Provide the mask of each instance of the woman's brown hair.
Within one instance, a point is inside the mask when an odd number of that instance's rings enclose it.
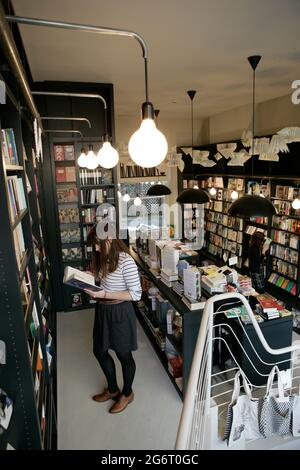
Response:
[[[255,246],[257,246],[260,250],[261,252],[265,238],[264,233],[259,231],[255,231],[257,232],[254,232],[250,239],[249,245],[250,247]]]
[[[110,240],[110,244],[107,252],[107,239],[99,240],[96,233],[96,228],[93,228],[89,233],[87,239],[87,244],[93,247],[91,269],[94,275],[101,278],[106,276],[107,274],[115,271],[118,265],[119,257],[120,253],[123,252],[130,254],[128,248],[122,240],[118,239],[114,239]],[[96,245],[100,246],[99,247],[99,251],[96,251]]]

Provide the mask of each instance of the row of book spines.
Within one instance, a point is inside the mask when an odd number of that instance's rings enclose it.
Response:
[[[300,220],[295,219],[283,218],[284,217],[273,216],[273,227],[284,231],[288,231],[298,233],[300,233]]]
[[[154,168],[143,168],[139,166],[135,165],[126,165],[122,163],[120,165],[120,174],[121,178],[140,177],[145,177],[156,176],[156,169]]]
[[[292,202],[294,198],[298,197],[299,191],[299,190],[300,189],[289,186],[277,185],[275,191],[275,197],[281,199],[286,199]]]
[[[268,281],[276,286],[281,288],[294,295],[296,295],[296,282],[287,279],[283,276],[279,274],[275,273],[272,273],[269,278]]]
[[[19,165],[18,155],[17,152],[15,140],[14,133],[13,129],[9,128],[10,129],[1,129],[2,139],[2,154],[6,162],[7,163],[11,165]]]
[[[183,182],[184,188],[192,188],[196,182],[197,184],[203,188],[208,188],[213,187],[221,189],[224,189],[224,182],[222,177],[209,177],[209,178],[202,180],[184,180]],[[242,178],[229,178],[228,181],[227,190],[232,190],[243,191],[244,187],[244,179]]]
[[[81,202],[82,204],[86,204],[103,203],[107,198],[112,199],[114,199],[114,190],[112,189],[104,189],[106,190],[100,189],[93,189],[89,190],[81,191]]]
[[[8,191],[9,201],[9,209],[10,213],[11,223],[13,223],[15,219],[21,211],[27,208],[22,178],[18,178],[17,176],[11,176],[7,178]]]
[[[212,232],[214,235],[219,236],[233,242],[238,242],[236,243],[242,244],[243,239],[242,236],[242,232],[238,232],[235,230],[226,228],[219,225],[218,228],[214,227],[209,224],[207,224],[205,228],[208,232]],[[221,226],[221,231],[220,229]]]
[[[279,258],[282,258],[283,263],[285,258],[286,259],[290,262],[295,264],[298,263],[298,252],[295,250],[290,250],[287,246],[286,248],[279,245],[272,244],[270,248],[270,253],[271,257],[273,255]]]
[[[272,263],[273,269],[279,272],[283,275],[285,275],[295,280],[297,279],[297,268],[296,266],[289,263],[285,263],[284,260],[280,260],[276,258],[272,258]]]
[[[273,241],[284,245],[290,246],[290,248],[298,250],[299,246],[299,235],[290,234],[285,232],[273,230],[271,232],[271,237]]]
[[[112,184],[112,171],[110,170],[102,170],[98,169],[92,170],[88,170],[82,169],[84,170],[80,170],[79,175],[80,179],[80,183],[82,186],[95,185],[108,184]]]

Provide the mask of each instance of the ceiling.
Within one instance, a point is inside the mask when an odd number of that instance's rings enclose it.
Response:
[[[247,61],[249,55],[259,54],[263,56],[257,70],[257,101],[263,101],[291,93],[291,82],[300,78],[300,0],[91,0],[12,0],[16,15],[132,30],[143,36],[149,51],[149,76],[150,98],[156,109],[160,109],[160,116],[169,119],[184,119],[190,116],[190,102],[186,92],[191,89],[198,90],[193,104],[195,116],[202,118],[251,102],[252,93],[252,72]],[[144,100],[144,64],[140,45],[133,38],[100,35],[51,28],[23,25],[20,29],[33,78],[38,81],[55,80],[113,83],[115,94],[115,112],[117,117],[129,116],[134,117],[139,115],[140,105]]]

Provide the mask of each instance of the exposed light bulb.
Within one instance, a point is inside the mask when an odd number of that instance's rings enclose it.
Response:
[[[197,184],[194,184],[193,189],[199,189],[199,188]]]
[[[79,157],[78,158],[77,162],[79,167],[83,168],[86,167],[87,156],[84,150],[84,148],[82,148],[81,151],[81,153]]]
[[[122,196],[121,192],[119,189],[117,192],[119,198],[123,197]]]
[[[86,167],[91,170],[93,170],[97,168],[98,167],[98,163],[97,158],[93,150],[92,145],[90,145],[89,148],[89,150],[86,157]]]
[[[150,184],[153,185],[156,183],[153,181],[151,181]]]
[[[238,197],[238,192],[234,190],[231,192],[231,199],[236,200]]]
[[[117,151],[111,145],[109,141],[104,141],[103,145],[99,151],[97,156],[97,160],[100,166],[104,168],[108,169],[112,168],[116,166],[119,160],[119,155]]]
[[[297,198],[293,200],[292,205],[293,209],[297,210],[300,209],[300,199],[298,198]]]
[[[156,127],[154,120],[150,118],[147,118],[142,120],[141,126],[131,137],[129,141],[128,148],[129,153],[133,161],[138,165],[145,168],[150,168],[158,166],[165,159],[168,149],[168,145],[165,137]]]
[[[264,194],[260,193],[259,196],[263,198],[265,198]]]
[[[212,196],[216,195],[217,192],[215,188],[213,187],[212,186],[209,190],[209,192]]]
[[[143,203],[142,202],[141,198],[137,196],[134,200],[134,204],[135,206],[139,206]]]
[[[128,193],[127,193],[122,197],[124,198],[122,198],[124,202],[128,202],[130,199],[130,197]]]

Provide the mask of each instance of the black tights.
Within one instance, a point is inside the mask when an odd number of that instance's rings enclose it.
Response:
[[[93,351],[104,373],[107,380],[109,392],[112,393],[119,391],[119,388],[117,384],[115,363],[108,351],[100,351],[95,345]],[[136,369],[136,365],[131,352],[130,351],[125,353],[115,352],[120,362],[122,367],[123,377],[123,389],[122,393],[126,396],[130,395],[132,391],[132,385],[134,378]]]

